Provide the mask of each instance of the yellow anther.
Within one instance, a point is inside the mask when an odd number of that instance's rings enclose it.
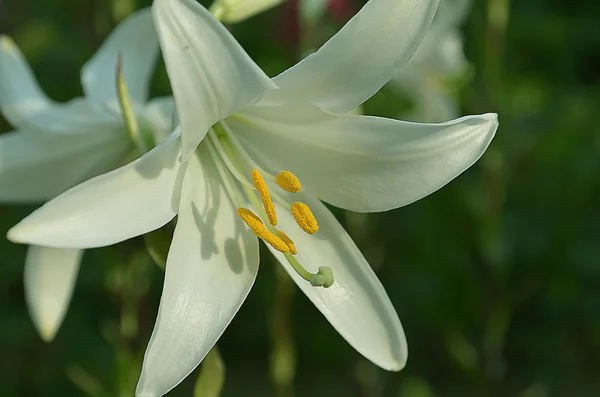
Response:
[[[236,210],[237,215],[241,218],[254,233],[255,235],[259,236],[267,231],[261,219],[257,216],[251,211],[245,208],[240,208]]]
[[[280,238],[267,229],[259,217],[249,210],[244,208],[238,208],[236,212],[239,217],[245,222],[255,235],[270,245],[275,249],[281,252],[286,252],[290,251],[289,246]]]
[[[314,216],[310,208],[306,204],[299,202],[295,202],[291,207],[291,211],[299,227],[304,231],[309,234],[313,234],[317,232],[319,228],[317,221]]]
[[[297,250],[294,243],[283,231],[279,230],[277,230],[279,236],[286,244],[289,248],[289,251],[294,255],[298,254],[297,253]]]
[[[255,169],[251,170],[251,175],[254,188],[258,191],[265,211],[268,217],[270,225],[276,226],[278,223],[275,207],[272,201],[267,185],[259,171]]]
[[[263,234],[258,236],[260,238],[264,241],[269,244],[276,250],[284,253],[290,251],[290,247],[280,238],[274,234],[269,231],[265,229],[267,231]]]
[[[297,177],[292,173],[286,170],[279,173],[276,177],[276,182],[279,187],[288,192],[295,193],[299,192],[302,189],[301,184]]]

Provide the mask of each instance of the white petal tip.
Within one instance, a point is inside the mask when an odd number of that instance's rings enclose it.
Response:
[[[7,239],[12,242],[20,244],[28,244],[32,242],[26,237],[28,234],[26,228],[22,227],[22,222],[10,228],[7,234]]]
[[[42,340],[43,340],[48,343],[53,341],[55,337],[58,330],[58,327],[55,326],[49,323],[47,323],[42,325],[38,328],[38,332]]]
[[[19,225],[12,227],[7,233],[7,239],[12,242],[17,243],[23,243],[19,237],[19,235],[17,227]]]
[[[485,113],[487,114],[483,114],[482,117],[487,118],[485,119],[492,120],[498,122],[498,114],[496,113]]]
[[[2,50],[9,51],[13,51],[16,47],[16,45],[12,38],[6,35],[0,35],[0,47]]]
[[[402,370],[406,365],[407,359],[405,356],[403,359],[395,361],[392,364],[389,368],[388,371],[398,372]]]

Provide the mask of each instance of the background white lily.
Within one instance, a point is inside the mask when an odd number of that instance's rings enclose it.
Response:
[[[137,396],[161,396],[175,386],[198,365],[226,328],[252,287],[258,268],[258,240],[234,214],[239,206],[248,206],[261,215],[260,204],[248,186],[249,170],[256,167],[273,176],[286,168],[296,173],[305,187],[293,196],[278,190],[267,175],[267,185],[280,196],[276,204],[280,225],[298,247],[297,259],[311,272],[324,265],[331,267],[336,282],[329,288],[312,287],[281,253],[271,250],[297,284],[346,340],[369,360],[388,370],[401,370],[407,359],[406,342],[400,321],[382,285],[352,240],[319,198],[339,207],[364,212],[384,211],[406,205],[439,189],[475,162],[486,149],[498,126],[496,114],[466,117],[440,124],[421,124],[345,114],[376,93],[411,56],[428,29],[438,4],[437,0],[372,0],[321,49],[274,79],[267,78],[224,27],[193,0],[155,0],[153,10],[180,116],[182,136],[177,129],[167,141],[131,164],[80,185],[45,205],[9,232],[10,239],[73,248],[109,245],[155,229],[180,214],[168,258],[159,315],[146,353]],[[311,207],[320,225],[319,233],[310,236],[298,229],[286,206],[297,198]],[[180,154],[190,162],[178,163]],[[189,156],[201,141],[196,156]]]
[[[81,78],[85,97],[74,99],[67,103],[55,103],[43,93],[25,59],[13,41],[6,36],[0,37],[0,107],[4,116],[16,130],[0,136],[0,203],[40,202],[51,198],[71,187],[92,177],[122,165],[132,153],[140,153],[127,134],[119,108],[117,94],[117,59],[120,53],[123,58],[122,74],[128,87],[132,104],[142,129],[157,140],[162,140],[171,128],[173,108],[172,98],[161,98],[145,104],[148,94],[148,86],[158,52],[158,44],[149,8],[133,14],[118,26],[95,55],[82,69]],[[83,251],[79,249],[59,249],[32,245],[27,252],[24,276],[26,298],[32,319],[42,338],[46,340],[53,339],[65,315],[72,293]]]
[[[401,94],[406,96],[411,100],[413,107],[407,112],[403,112],[401,116],[411,121],[437,122],[449,120],[459,115],[459,108],[452,84],[467,72],[469,63],[466,59],[463,49],[463,41],[460,26],[467,16],[471,6],[471,0],[445,0],[440,3],[438,11],[427,34],[411,59],[390,81],[390,86]]]

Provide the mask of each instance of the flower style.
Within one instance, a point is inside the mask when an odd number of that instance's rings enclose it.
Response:
[[[71,189],[47,204],[8,232],[12,240],[66,248],[97,247],[112,244],[157,229],[179,215],[168,257],[163,291],[157,321],[147,349],[136,396],[160,396],[172,389],[200,363],[236,313],[253,285],[258,269],[258,235],[300,288],[346,340],[359,352],[385,370],[400,370],[406,364],[407,350],[402,325],[383,287],[353,241],[321,201],[350,210],[366,212],[384,211],[406,205],[436,191],[474,163],[484,153],[498,126],[496,114],[466,117],[440,124],[422,124],[346,114],[378,91],[414,52],[435,14],[439,0],[370,0],[347,25],[315,53],[272,80],[267,77],[226,30],[207,10],[192,0],[155,0],[152,9],[178,110],[181,126],[162,144],[132,163]]]
[[[427,34],[411,59],[390,81],[390,87],[409,97],[413,104],[413,108],[408,112],[403,113],[402,116],[414,121],[425,121],[429,122],[444,121],[457,117],[459,111],[456,98],[449,86],[450,80],[460,78],[468,69],[468,64],[463,51],[463,41],[459,26],[468,14],[471,4],[471,0],[446,0],[441,2],[437,13]]]
[[[121,24],[89,62],[82,69],[81,77],[85,96],[63,104],[51,101],[41,90],[23,56],[12,40],[5,36],[0,37],[0,108],[7,119],[17,130],[0,136],[0,203],[38,202],[47,200],[90,178],[125,164],[128,156],[138,151],[127,134],[118,106],[117,89],[117,59],[119,52],[123,57],[122,76],[126,81],[142,131],[162,141],[171,129],[173,106],[172,99],[158,99],[143,107],[147,97],[148,84],[159,48],[149,8],[133,15]],[[79,249],[59,249],[33,245],[29,248],[26,259],[24,277],[26,298],[33,321],[43,339],[52,340],[59,327],[69,303],[83,251]]]

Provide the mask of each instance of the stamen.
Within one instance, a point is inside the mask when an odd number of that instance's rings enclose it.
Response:
[[[265,211],[271,225],[276,226],[278,223],[275,207],[273,203],[267,186],[261,174],[256,168],[251,171],[251,175],[254,188],[258,191]]]
[[[260,238],[277,250],[284,253],[290,251],[289,246],[281,239],[267,229],[259,217],[255,215],[252,211],[242,207],[239,207],[236,212],[239,217],[243,220],[256,236]]]
[[[289,251],[294,255],[298,254],[297,253],[297,250],[293,241],[281,230],[277,230],[279,236],[286,244],[289,248]]]
[[[276,182],[279,187],[288,192],[292,193],[296,193],[301,190],[301,186],[300,182],[296,176],[292,173],[286,170],[279,173],[276,177]]]
[[[291,211],[299,227],[304,231],[309,234],[313,234],[317,232],[319,228],[317,221],[309,207],[305,204],[301,202],[295,202],[291,207]]]

